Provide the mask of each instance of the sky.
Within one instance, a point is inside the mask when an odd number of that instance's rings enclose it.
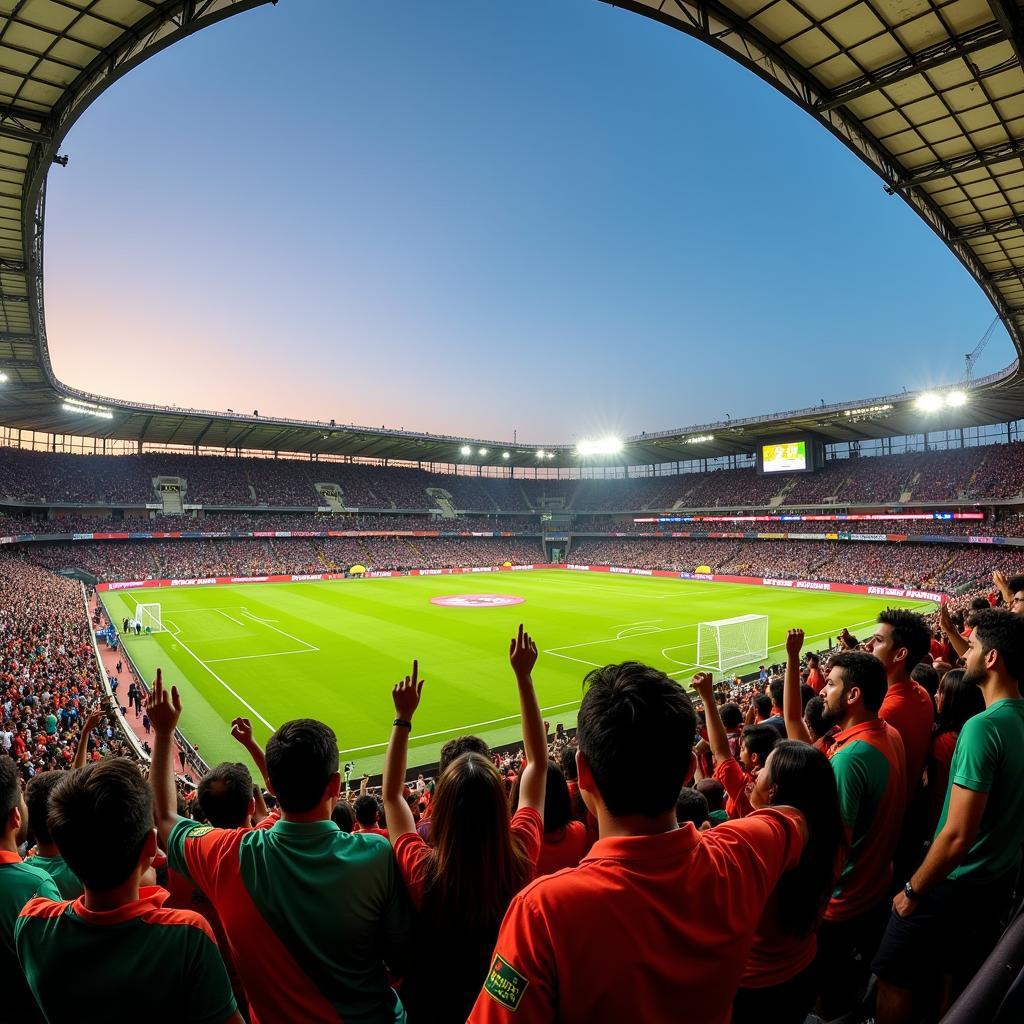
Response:
[[[674,30],[594,0],[523,0],[503,5],[456,0],[435,4],[284,0],[202,31],[159,54],[112,86],[75,125],[62,148],[71,161],[49,174],[45,251],[45,300],[50,351],[60,380],[107,396],[189,407],[299,417],[534,443],[655,431],[953,382],[994,314],[979,288],[921,220],[848,150],[783,96],[727,58]],[[1001,326],[976,370],[980,376],[1012,361],[1011,344]]]

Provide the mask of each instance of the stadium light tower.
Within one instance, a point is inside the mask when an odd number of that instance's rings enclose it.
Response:
[[[480,447],[478,454],[483,457],[487,455],[488,453],[488,449],[484,447],[482,447],[481,449]]]
[[[582,440],[577,445],[577,452],[580,456],[603,455],[617,454],[622,451],[623,443],[619,438],[609,436],[598,440]]]
[[[510,454],[508,451],[504,451],[501,456],[503,460],[506,460],[510,459]]]
[[[947,393],[945,400],[947,405],[951,407],[961,407],[968,403],[968,396],[966,392],[962,390],[954,390]]]
[[[463,456],[468,456],[472,454],[472,449],[467,445],[463,445],[460,450]]]
[[[3,372],[0,372],[0,383],[6,383],[9,379],[7,374]]]
[[[925,392],[918,397],[915,401],[915,407],[920,411],[928,413],[935,412],[942,408],[944,404],[944,399],[940,394],[933,392]]]

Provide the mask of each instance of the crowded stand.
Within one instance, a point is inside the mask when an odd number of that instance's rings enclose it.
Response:
[[[499,478],[467,473],[436,473],[421,469],[290,458],[271,459],[154,453],[128,456],[76,455],[5,448],[0,453],[0,498],[37,504],[98,504],[141,507],[160,498],[153,484],[158,477],[184,480],[183,501],[204,506],[265,507],[315,507],[326,503],[316,484],[329,485],[348,509],[436,509],[446,494],[456,509],[477,513],[522,512],[556,508],[580,512],[804,506],[817,503],[836,504],[1002,500],[1018,497],[1024,489],[1024,444],[1016,442],[968,448],[828,460],[819,472],[781,478],[759,474],[753,467],[614,479]]]

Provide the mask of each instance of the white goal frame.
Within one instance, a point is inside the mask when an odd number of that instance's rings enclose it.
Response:
[[[723,672],[739,667],[767,660],[768,648],[768,619],[766,615],[749,614],[726,619],[698,623],[697,667]]]
[[[140,624],[144,633],[148,628],[151,633],[164,632],[162,620],[162,608],[160,602],[153,603],[139,603],[136,608],[134,617]]]

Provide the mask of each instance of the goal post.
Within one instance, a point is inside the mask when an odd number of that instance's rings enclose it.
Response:
[[[768,616],[751,614],[737,617],[698,623],[697,667],[725,671],[767,660]]]
[[[135,619],[140,623],[143,632],[155,633],[164,631],[162,623],[162,609],[160,603],[141,603],[136,606]]]

